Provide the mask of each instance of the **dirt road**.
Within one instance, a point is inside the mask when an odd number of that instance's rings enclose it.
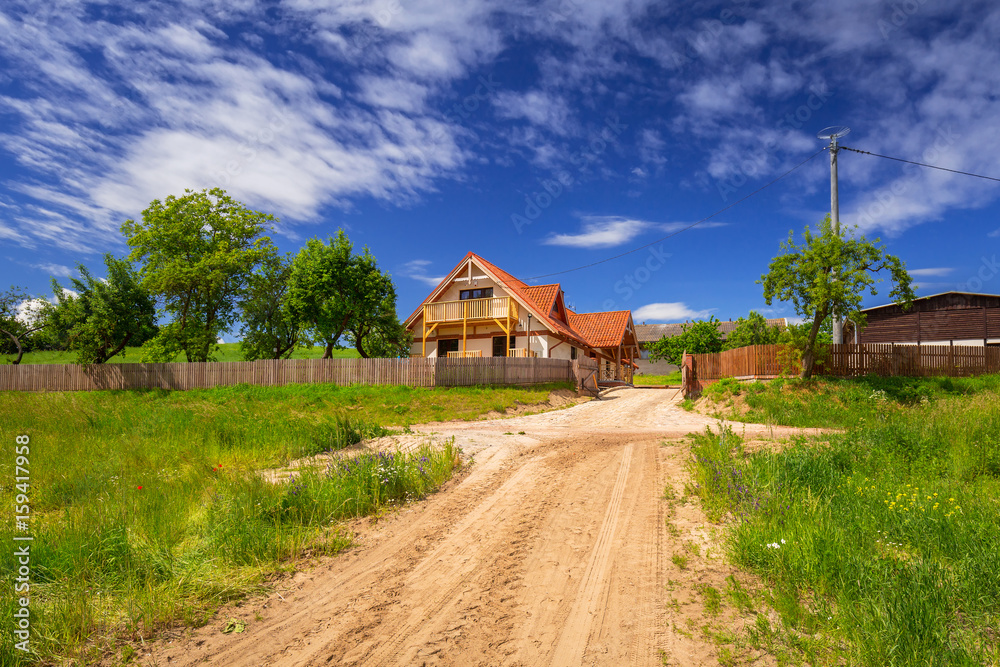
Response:
[[[297,575],[270,597],[226,610],[210,625],[154,646],[141,662],[150,665],[217,665],[259,667],[266,665],[606,665],[715,664],[713,644],[692,629],[703,623],[734,622],[726,617],[706,618],[696,592],[706,582],[720,587],[729,570],[719,557],[712,531],[695,503],[672,502],[663,497],[668,486],[677,497],[683,492],[685,446],[663,442],[717,422],[676,408],[673,391],[628,389],[614,392],[605,399],[546,414],[491,421],[426,425],[420,434],[394,444],[405,448],[423,439],[453,437],[474,460],[467,474],[439,493],[359,532],[359,547]],[[248,626],[243,634],[221,634],[221,627],[227,617],[241,618]],[[736,426],[750,436],[784,436],[792,430]],[[690,561],[682,570],[670,560],[680,552]]]

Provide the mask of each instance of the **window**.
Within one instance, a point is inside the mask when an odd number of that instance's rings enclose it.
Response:
[[[507,355],[504,346],[505,336],[494,336],[493,339],[492,356],[497,357],[503,357]],[[515,338],[511,335],[509,338],[508,346],[511,350],[515,348]]]
[[[493,298],[493,287],[488,288],[480,288],[464,290],[460,290],[460,300],[476,299],[483,298]]]
[[[438,353],[438,357],[447,357],[449,351],[457,352],[459,349],[459,339],[439,339],[437,345]]]
[[[571,360],[576,360],[578,355],[578,352],[576,347],[575,346],[571,346],[570,351],[570,356]]]

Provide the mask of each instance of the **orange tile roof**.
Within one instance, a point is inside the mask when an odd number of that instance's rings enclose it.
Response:
[[[522,288],[526,296],[546,314],[550,313],[554,305],[556,297],[560,289],[559,283],[547,285],[529,286]]]
[[[586,341],[595,347],[617,347],[623,340],[630,315],[630,311],[612,311],[589,313],[576,313],[568,311],[570,325],[583,336]]]

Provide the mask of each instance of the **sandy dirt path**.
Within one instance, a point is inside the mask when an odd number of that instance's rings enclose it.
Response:
[[[358,546],[282,583],[274,595],[225,609],[211,624],[153,645],[140,661],[147,665],[217,665],[259,667],[267,665],[715,665],[713,645],[692,628],[740,621],[725,617],[705,618],[695,591],[707,582],[720,587],[731,570],[720,559],[711,529],[695,503],[677,503],[664,498],[664,488],[683,494],[685,445],[665,441],[718,424],[716,420],[679,409],[674,391],[629,389],[565,410],[501,420],[424,425],[413,435],[379,443],[405,449],[425,441],[452,437],[474,461],[465,474],[434,495],[358,532]],[[801,430],[737,424],[733,429],[753,438],[785,437]],[[245,620],[244,634],[221,634],[226,617]],[[685,553],[692,562],[682,570],[670,563],[672,554]]]

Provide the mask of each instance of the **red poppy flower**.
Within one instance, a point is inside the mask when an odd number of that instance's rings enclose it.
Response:
[[[138,490],[142,490],[143,487],[140,484],[137,488]]]

